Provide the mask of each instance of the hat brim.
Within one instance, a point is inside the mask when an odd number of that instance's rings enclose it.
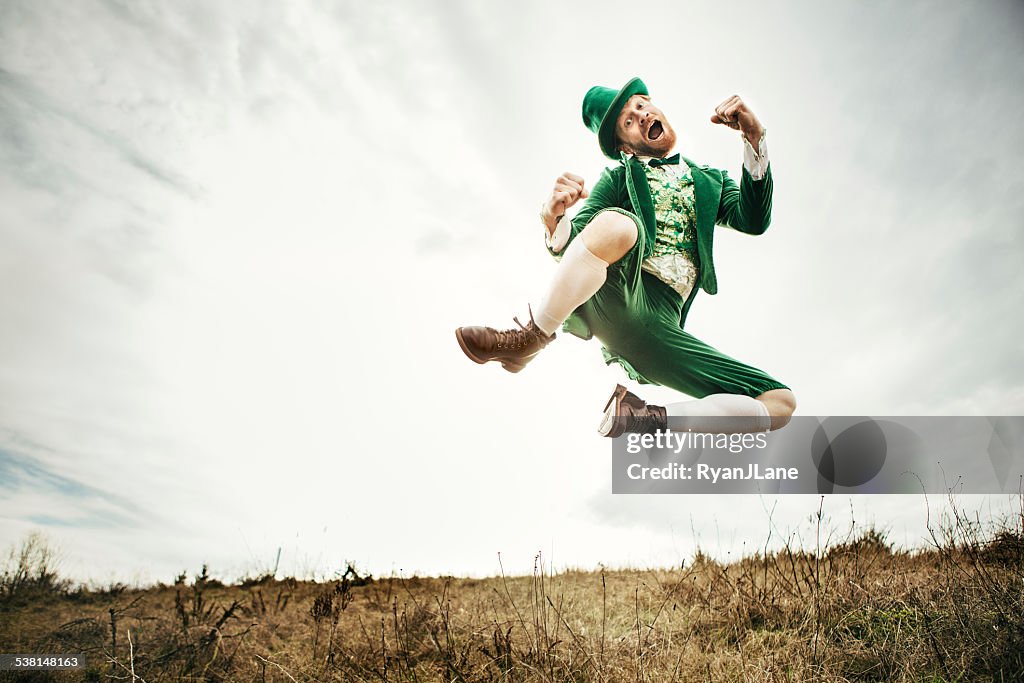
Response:
[[[617,121],[623,107],[630,98],[637,94],[645,95],[649,94],[646,86],[641,79],[637,77],[630,80],[617,94],[602,119],[598,134],[599,144],[604,155],[611,159],[618,160],[620,155],[617,149],[615,132]]]

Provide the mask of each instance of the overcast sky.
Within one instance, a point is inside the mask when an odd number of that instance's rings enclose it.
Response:
[[[528,572],[538,549],[560,566],[673,564],[692,556],[696,543],[721,556],[764,545],[771,506],[777,528],[798,531],[818,506],[817,498],[612,497],[609,445],[594,432],[603,402],[623,373],[602,364],[598,343],[561,338],[518,376],[467,361],[454,341],[453,328],[470,323],[507,327],[542,295],[555,264],[543,248],[537,210],[557,174],[570,169],[594,183],[605,161],[580,118],[581,97],[592,84],[617,87],[639,74],[672,122],[684,156],[739,174],[739,134],[709,122],[714,106],[736,92],[766,125],[775,183],[773,227],[759,238],[718,230],[715,253],[721,293],[698,296],[687,330],[792,385],[805,415],[1024,415],[1024,363],[1019,350],[1024,306],[1024,125],[1024,5],[1018,2],[792,3],[624,3],[0,1],[0,543],[13,544],[32,528],[45,531],[65,553],[65,571],[80,578],[166,581],[205,562],[226,579],[269,567],[281,546],[283,571],[328,574],[348,559],[375,573],[494,574],[499,551],[506,570]],[[920,497],[835,498],[824,503],[833,524],[875,520],[908,546],[923,539],[926,506]],[[665,388],[643,388],[650,401],[679,399]],[[1000,510],[1006,501],[993,497],[970,504]]]

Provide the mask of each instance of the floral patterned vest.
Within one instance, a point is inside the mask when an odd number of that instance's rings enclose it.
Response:
[[[642,268],[670,286],[684,299],[688,297],[698,281],[700,268],[697,247],[696,212],[693,180],[685,163],[669,169],[664,166],[654,168],[645,163],[644,168],[651,194],[657,226],[657,233],[653,252],[642,264]]]

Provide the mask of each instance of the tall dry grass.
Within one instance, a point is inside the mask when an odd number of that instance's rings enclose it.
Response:
[[[73,589],[51,576],[48,590],[38,590],[45,575],[28,566],[4,574],[0,594],[0,651],[12,652],[84,653],[90,665],[86,672],[22,674],[17,680],[262,681],[656,682],[673,681],[1024,681],[1024,508],[1011,519],[983,523],[954,507],[946,518],[929,526],[930,547],[912,552],[895,550],[880,530],[852,528],[841,536],[825,531],[819,510],[813,540],[790,537],[776,550],[764,549],[725,565],[699,552],[686,566],[670,569],[552,573],[538,556],[531,576],[497,576],[489,579],[365,577],[351,567],[328,583],[276,579],[268,574],[229,586],[212,579],[205,567],[196,576],[138,591],[115,585],[112,590]]]

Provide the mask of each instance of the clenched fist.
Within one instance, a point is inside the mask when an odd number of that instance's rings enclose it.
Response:
[[[541,216],[550,234],[554,231],[558,219],[581,198],[589,197],[589,192],[585,187],[583,177],[567,172],[561,175],[556,181],[550,197],[543,205]]]
[[[756,150],[764,129],[754,114],[738,95],[733,95],[715,108],[715,114],[710,117],[713,123],[725,125],[736,130],[741,130],[743,134]]]

